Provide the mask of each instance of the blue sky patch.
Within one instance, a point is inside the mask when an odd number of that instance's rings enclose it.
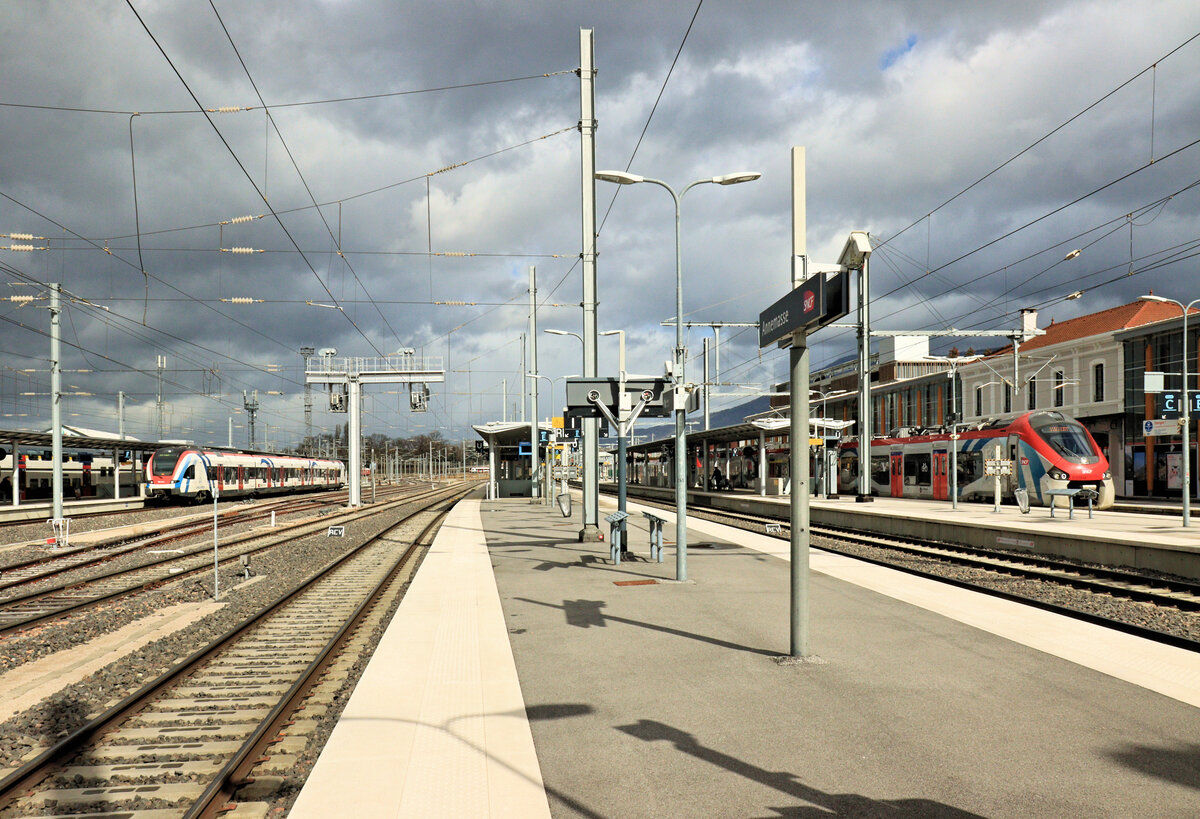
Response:
[[[880,61],[880,66],[881,70],[886,70],[896,63],[899,59],[912,50],[915,46],[918,39],[915,34],[910,34],[906,39],[903,44],[887,51],[883,55]]]

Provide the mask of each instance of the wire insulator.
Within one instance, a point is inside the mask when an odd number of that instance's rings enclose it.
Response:
[[[241,106],[223,106],[215,109],[205,109],[210,113],[214,112],[219,113],[233,113],[248,110]]]
[[[234,304],[252,304],[258,302],[262,303],[262,300],[249,297],[234,297],[227,299],[223,299],[223,301],[227,301]]]
[[[28,303],[32,301],[34,297],[30,295],[12,295],[8,297],[9,301],[16,303]]]
[[[27,233],[10,233],[7,237],[13,240],[18,240],[31,241],[35,239],[44,239],[44,237],[35,237],[34,235]]]
[[[248,247],[235,247],[229,248],[222,248],[221,252],[229,252],[235,254],[246,254],[261,253],[265,251]]]
[[[21,244],[21,245],[14,244],[3,248],[11,251],[22,252],[29,252],[37,250],[45,250],[48,248],[38,246]]]

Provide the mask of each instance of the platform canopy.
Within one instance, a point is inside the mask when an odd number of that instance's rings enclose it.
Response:
[[[787,434],[791,419],[784,417],[757,418],[740,424],[714,429],[688,432],[687,439],[689,445],[699,445],[707,443],[723,443],[741,440],[755,440],[761,435]],[[840,432],[852,426],[854,421],[814,418],[810,418],[810,427],[815,431],[835,431]],[[665,438],[630,446],[630,450],[652,451],[663,447],[674,448],[674,438]]]
[[[67,426],[65,424],[62,428],[62,446],[72,449],[97,450],[110,451],[114,449],[155,450],[170,446],[178,446],[180,442],[148,442],[127,436],[123,438],[116,434]],[[39,432],[23,430],[0,430],[0,444],[7,443],[22,447],[50,449],[53,445],[53,435],[51,431]]]

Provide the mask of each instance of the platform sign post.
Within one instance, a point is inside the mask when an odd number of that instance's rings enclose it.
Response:
[[[842,317],[848,312],[848,273],[844,270],[828,275],[823,271],[808,277],[808,259],[806,249],[805,148],[795,146],[792,150],[793,200],[792,289],[759,316],[760,348],[772,345],[789,346],[790,406],[791,541],[790,558],[790,655],[795,658],[808,657],[810,514],[809,509],[810,367],[807,338],[809,334]]]
[[[214,600],[219,599],[220,594],[219,589],[219,561],[218,518],[219,483],[210,483],[213,500],[213,531],[214,553]]]

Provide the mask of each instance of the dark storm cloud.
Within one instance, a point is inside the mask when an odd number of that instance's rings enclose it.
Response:
[[[0,190],[113,252],[100,251],[7,200],[0,200],[0,230],[55,236],[53,252],[0,257],[37,282],[56,281],[111,311],[73,305],[68,339],[97,355],[68,351],[63,366],[110,368],[85,386],[98,397],[71,399],[82,425],[109,427],[113,392],[127,390],[143,435],[152,419],[157,355],[165,355],[174,435],[223,441],[244,389],[259,389],[264,415],[286,443],[302,433],[300,346],[335,347],[346,356],[411,348],[448,359],[449,378],[428,418],[410,417],[400,396],[376,397],[365,428],[433,426],[459,438],[469,423],[501,416],[501,391],[516,395],[529,265],[537,264],[541,326],[580,331],[579,136],[572,128],[579,119],[578,87],[577,68],[579,27],[596,29],[598,168],[631,169],[681,186],[694,179],[748,168],[764,174],[755,184],[699,187],[684,199],[682,243],[688,320],[747,321],[783,293],[790,277],[790,146],[808,147],[808,250],[815,261],[833,261],[850,229],[869,229],[881,247],[873,269],[879,326],[897,329],[1011,325],[1019,308],[1036,304],[1059,320],[1126,301],[1150,288],[1179,298],[1191,261],[1112,281],[1196,237],[1198,201],[1184,186],[1200,177],[1199,149],[1183,149],[1197,134],[1199,46],[1188,46],[924,221],[920,218],[1200,31],[1200,11],[1187,2],[1048,2],[1022,4],[725,2],[705,0],[644,137],[643,130],[695,10],[693,3],[459,2],[330,2],[216,5],[268,105],[464,85],[453,90],[273,109],[286,149],[260,110],[211,116],[152,112],[195,109],[192,98],[125,3],[14,3],[5,9],[14,38],[0,56],[5,102],[140,111],[133,123],[142,263],[137,252],[128,116],[6,108]],[[630,371],[658,373],[673,344],[674,285],[673,216],[667,192],[649,185],[626,189],[600,184],[599,326],[627,330]],[[209,4],[133,3],[203,106],[259,106],[257,96]],[[758,350],[753,330],[722,333],[722,378],[764,385],[777,373],[778,353]],[[0,383],[0,413],[14,409],[19,368],[45,366],[44,336],[4,322],[0,347],[13,355]],[[580,372],[577,340],[541,336],[540,371],[553,377]],[[830,330],[813,349],[816,367],[845,355],[852,333]],[[256,188],[281,215],[221,229],[215,223],[268,212]],[[1155,163],[1052,217],[1046,214],[1145,165]],[[601,372],[616,370],[616,343],[600,340]],[[46,322],[43,311],[0,309],[30,327]],[[693,329],[686,338],[694,356],[709,331]],[[219,252],[234,245],[271,250],[249,256]],[[317,403],[319,426],[341,422]],[[1180,190],[1159,208],[1138,209]]]

